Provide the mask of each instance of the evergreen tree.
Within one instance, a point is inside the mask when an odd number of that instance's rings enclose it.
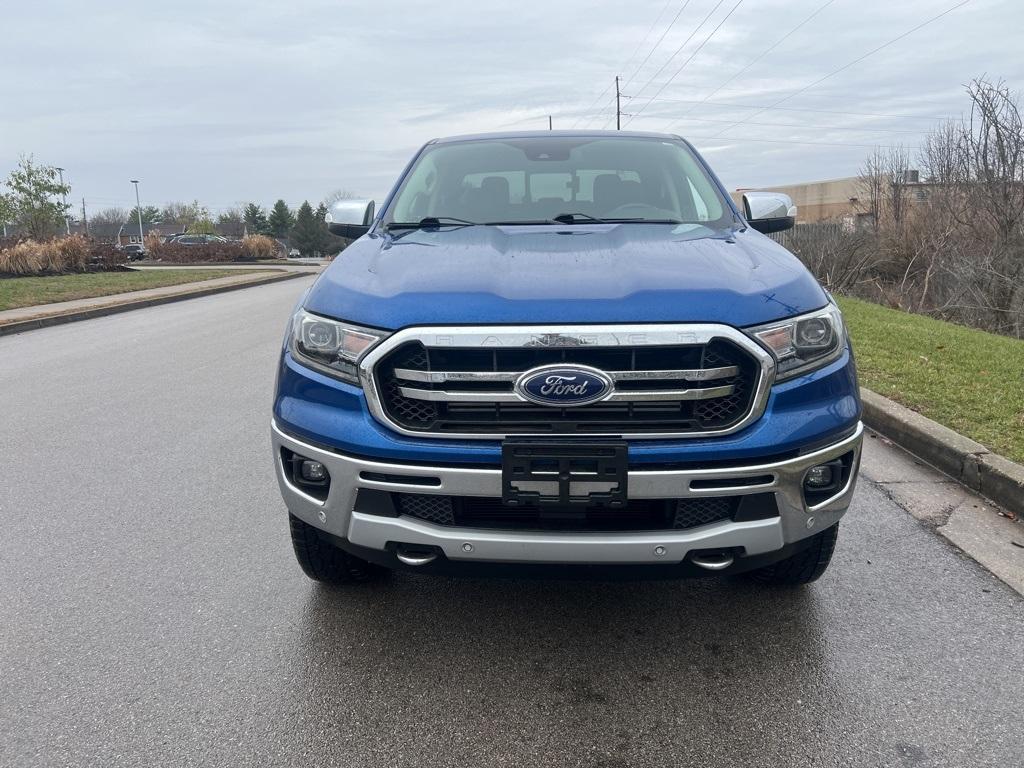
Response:
[[[263,208],[255,203],[249,203],[244,207],[243,216],[247,230],[249,234],[256,234],[265,235],[270,234],[270,225],[268,221],[267,216]]]
[[[142,224],[147,225],[158,223],[162,220],[162,213],[159,207],[143,205],[141,210],[142,216]],[[134,206],[129,212],[124,220],[129,223],[138,223],[138,210]]]
[[[274,205],[268,219],[268,224],[272,235],[279,238],[284,238],[288,236],[289,232],[297,223],[295,218],[283,199],[278,199]],[[309,213],[312,214],[312,208]]]
[[[316,214],[307,200],[299,208],[295,218],[295,223],[291,231],[290,242],[293,247],[299,250],[301,257],[314,257],[320,254],[323,243],[322,221],[318,219]]]
[[[319,225],[321,234],[321,239],[318,251],[325,256],[333,256],[340,252],[346,245],[346,240],[333,234],[329,231],[326,219],[328,209],[325,203],[321,203],[314,212]]]

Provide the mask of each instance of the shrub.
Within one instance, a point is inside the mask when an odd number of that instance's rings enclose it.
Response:
[[[150,250],[151,257],[166,262],[183,264],[212,262],[217,263],[229,262],[246,260],[246,254],[239,242],[215,242],[198,245],[185,245],[172,243],[161,243]]]
[[[121,268],[125,261],[125,255],[114,246],[107,242],[92,241],[88,245],[88,250],[87,263],[93,268],[103,271],[110,271]]]
[[[5,247],[0,248],[0,273],[15,275],[35,275],[58,274],[86,271],[89,265],[92,245],[83,236],[76,235],[68,237],[39,242],[31,239],[24,240]],[[104,266],[114,266],[120,261],[116,261]]]
[[[85,270],[89,262],[90,250],[90,243],[82,235],[74,235],[58,240],[50,241],[53,245],[54,271],[69,272],[80,272]]]
[[[277,243],[272,238],[262,235],[250,235],[242,239],[241,246],[247,257],[254,260],[267,259],[271,259],[276,256],[279,248]]]
[[[0,250],[0,273],[19,275],[28,275],[40,273],[42,269],[41,250],[37,242],[30,240],[24,240]]]

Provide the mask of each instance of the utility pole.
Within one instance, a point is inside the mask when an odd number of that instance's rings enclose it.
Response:
[[[129,180],[135,187],[135,191],[137,203],[136,209],[137,213],[139,232],[139,241],[140,245],[144,245],[143,223],[141,213],[141,206],[139,200],[138,180]]]
[[[82,215],[83,223],[85,231],[85,236],[88,237],[89,233],[88,221],[86,211],[86,204],[84,196],[82,199]]]
[[[615,130],[620,132],[623,128],[623,108],[622,93],[618,92],[618,76],[615,74]]]
[[[549,130],[553,130],[552,117],[550,114],[548,117],[549,126]]]
[[[69,217],[67,213],[67,206],[66,193],[62,190],[63,213],[66,227],[66,234],[70,235],[70,226]],[[64,183],[63,178],[63,174],[64,168],[57,167],[61,187],[63,188]]]

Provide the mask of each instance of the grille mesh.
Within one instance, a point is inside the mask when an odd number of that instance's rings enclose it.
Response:
[[[398,510],[402,514],[438,525],[515,529],[604,530],[679,530],[731,519],[738,508],[738,497],[691,498],[678,500],[635,500],[627,508],[615,510],[599,507],[567,508],[507,507],[498,499],[427,494],[394,493],[393,497]]]
[[[734,385],[734,391],[731,395],[711,400],[697,402],[694,410],[696,418],[704,425],[711,428],[738,419],[746,409],[749,399],[748,377],[741,375],[724,380],[720,383]],[[722,349],[722,345],[713,342],[706,348],[703,361],[704,367],[715,367],[733,364],[735,357]]]
[[[736,508],[736,497],[710,497],[706,498],[691,498],[678,500],[676,507],[672,528],[677,529],[686,529],[731,518]]]
[[[520,348],[498,349],[426,348],[417,342],[406,343],[377,363],[377,377],[382,405],[389,418],[404,428],[425,433],[574,434],[602,433],[609,434],[656,432],[697,433],[728,428],[741,420],[751,409],[759,365],[750,355],[727,340],[716,339],[705,345],[637,348]],[[402,395],[400,388],[411,384],[420,389],[445,388],[450,390],[495,389],[495,383],[449,383],[438,385],[400,380],[394,369],[437,372],[474,370],[519,373],[541,365],[575,363],[592,366],[608,372],[639,370],[663,370],[739,366],[740,374],[728,378],[693,382],[674,380],[631,381],[623,385],[621,389],[638,391],[671,387],[704,388],[731,385],[734,391],[728,395],[711,399],[654,401],[609,401],[573,408],[559,408],[528,403],[470,402],[439,402]],[[511,383],[501,385],[512,391]]]
[[[392,374],[384,378],[385,399],[390,415],[403,426],[414,428],[423,428],[432,424],[438,418],[438,408],[434,402],[404,397],[399,390],[399,380]],[[429,370],[429,362],[425,348],[417,344],[404,346],[389,358],[388,365],[389,372],[395,368],[410,368],[416,370]]]
[[[454,514],[452,497],[444,495],[418,494],[396,494],[400,513],[441,525],[454,525]]]

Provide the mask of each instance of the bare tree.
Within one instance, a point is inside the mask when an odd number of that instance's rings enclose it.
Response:
[[[813,233],[810,226],[791,234],[788,242],[824,283],[835,290],[853,292],[913,311],[928,313],[995,332],[1024,337],[1024,123],[1020,109],[1021,98],[1003,83],[979,77],[965,87],[971,106],[968,117],[941,124],[925,138],[917,157],[925,178],[920,182],[907,174],[910,156],[905,148],[879,149],[866,158],[859,175],[859,206],[872,220],[872,229],[851,232],[840,227]]]
[[[865,202],[862,206],[865,212],[871,215],[874,228],[878,230],[887,219],[898,226],[903,220],[907,201],[908,173],[910,161],[908,150],[901,145],[884,150],[880,148],[875,150],[866,160],[859,173],[859,192]]]
[[[340,188],[331,192],[323,199],[322,204],[328,207],[339,201],[344,200],[358,199],[362,196],[352,191],[344,188]]]

